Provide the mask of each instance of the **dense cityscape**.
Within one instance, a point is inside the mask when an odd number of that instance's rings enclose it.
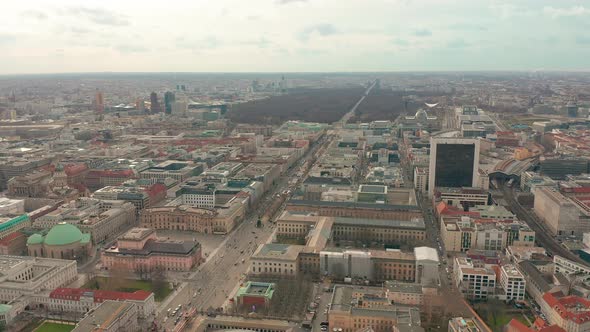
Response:
[[[590,3],[579,0],[167,0],[29,0],[1,2],[0,22],[0,332],[590,332]]]
[[[9,331],[44,331],[45,327],[79,331],[364,331],[585,331],[590,325],[590,221],[589,77],[567,73],[481,73],[283,74],[105,74],[9,77],[0,82],[0,217],[0,299],[0,320]]]

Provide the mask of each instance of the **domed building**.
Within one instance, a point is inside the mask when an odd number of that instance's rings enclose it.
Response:
[[[75,225],[62,222],[49,229],[51,230],[44,236],[37,233],[30,236],[27,240],[27,247],[29,256],[40,257],[66,259],[77,259],[81,257],[86,257],[90,255],[92,247],[90,234],[81,232]]]

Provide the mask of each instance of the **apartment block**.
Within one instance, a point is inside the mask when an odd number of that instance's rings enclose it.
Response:
[[[471,259],[464,257],[456,257],[454,261],[454,266],[453,271],[455,284],[466,298],[476,300],[483,300],[487,299],[489,295],[493,295],[496,285],[496,274],[492,269],[483,267],[475,267]]]

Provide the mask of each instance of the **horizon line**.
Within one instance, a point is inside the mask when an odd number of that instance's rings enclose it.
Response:
[[[214,74],[218,75],[231,74],[368,74],[391,73],[590,73],[590,69],[497,69],[495,70],[485,69],[479,70],[395,70],[373,71],[91,71],[69,72],[48,72],[26,73],[16,73],[0,74],[0,77],[21,76],[34,76],[69,75],[124,74]]]

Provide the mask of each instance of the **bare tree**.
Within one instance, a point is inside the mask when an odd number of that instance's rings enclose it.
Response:
[[[151,275],[152,285],[152,290],[154,293],[154,295],[160,298],[164,296],[167,289],[167,282],[165,272],[165,268],[162,266],[156,266],[152,271]]]
[[[128,272],[123,265],[115,265],[109,270],[111,275],[107,278],[105,283],[101,285],[100,282],[97,282],[98,287],[96,287],[100,289],[113,290],[118,290],[125,286],[125,280],[129,277]]]
[[[501,301],[495,298],[490,298],[492,299],[488,299],[486,307],[487,307],[487,311],[488,319],[493,325],[495,331],[498,328],[499,318],[503,316],[505,311],[505,304]]]

